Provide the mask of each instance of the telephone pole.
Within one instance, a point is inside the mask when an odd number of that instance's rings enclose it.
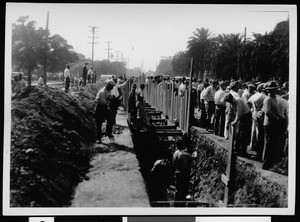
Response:
[[[92,38],[92,42],[88,42],[91,44],[92,44],[92,63],[94,60],[94,45],[98,43],[98,42],[93,41],[96,40],[94,39],[99,37],[95,37],[95,33],[98,31],[96,29],[100,28],[98,27],[92,26],[88,26],[91,28],[90,32],[92,33],[92,37],[89,36],[89,38]]]
[[[141,72],[143,72],[144,66],[144,59],[142,57],[141,68]]]
[[[104,42],[108,44],[108,48],[106,50],[108,51],[106,52],[108,55],[108,61],[110,61],[110,50],[112,50],[112,48],[110,48],[110,43],[113,43],[109,41],[106,41],[108,42]]]
[[[123,53],[121,53],[121,62],[125,61],[124,60],[123,57]]]
[[[116,51],[116,60],[118,63],[119,56],[118,55],[119,51]]]

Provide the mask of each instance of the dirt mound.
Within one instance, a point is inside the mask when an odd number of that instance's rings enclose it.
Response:
[[[67,94],[60,89],[51,88],[47,86],[31,86],[26,88],[12,98],[11,123],[11,168],[10,172],[11,206],[16,207],[41,206],[61,206],[68,205],[73,189],[85,174],[89,166],[89,161],[91,156],[90,145],[95,139],[96,126],[93,113],[94,105],[93,101],[99,87],[86,87],[86,90]]]

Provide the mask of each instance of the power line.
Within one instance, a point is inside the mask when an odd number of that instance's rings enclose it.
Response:
[[[94,45],[98,43],[98,42],[93,41],[96,40],[94,39],[99,37],[95,37],[95,33],[98,31],[96,29],[100,28],[98,27],[92,26],[88,26],[91,28],[90,32],[92,33],[92,37],[89,36],[89,38],[92,38],[92,42],[88,42],[91,44],[92,44],[92,61],[94,61]]]
[[[110,50],[112,50],[112,48],[110,48],[110,43],[113,43],[110,41],[106,41],[108,42],[104,42],[108,44],[108,48],[106,50],[108,51],[106,52],[108,55],[108,61],[110,61]]]

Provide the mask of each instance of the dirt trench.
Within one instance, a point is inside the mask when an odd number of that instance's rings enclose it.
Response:
[[[76,187],[74,196],[72,201],[71,207],[149,207],[149,201],[145,186],[144,181],[139,170],[140,169],[139,164],[133,149],[133,144],[131,138],[130,131],[127,125],[127,116],[125,112],[119,109],[117,116],[116,123],[114,127],[115,142],[111,144],[107,137],[103,138],[102,144],[94,144],[94,152],[97,153],[91,160],[91,167],[84,180]]]
[[[148,199],[144,184],[139,171],[139,166],[134,154],[129,129],[126,128],[126,115],[124,111],[118,113],[118,121],[114,128],[116,139],[114,144],[109,143],[108,138],[104,138],[103,144],[94,145],[96,128],[94,113],[95,105],[93,101],[102,84],[86,86],[81,89],[72,87],[67,95],[62,89],[45,86],[34,86],[26,87],[22,92],[15,95],[12,99],[11,119],[10,176],[10,207],[52,207],[87,206],[147,206]],[[85,198],[86,203],[73,198],[80,196],[75,188],[79,184],[79,190],[85,182],[90,182],[81,193],[88,193],[93,188],[96,192]],[[101,189],[97,185],[92,183],[96,177],[100,179]]]

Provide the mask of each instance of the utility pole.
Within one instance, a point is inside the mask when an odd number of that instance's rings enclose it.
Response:
[[[94,45],[98,43],[98,42],[93,41],[96,40],[94,39],[99,37],[95,37],[95,33],[98,31],[96,29],[100,28],[98,27],[92,26],[88,26],[91,28],[90,32],[92,33],[92,37],[89,36],[89,38],[92,38],[92,42],[88,42],[91,44],[92,44],[92,63],[94,60]]]
[[[106,50],[108,51],[105,53],[108,53],[108,61],[110,61],[110,50],[112,50],[112,48],[110,48],[110,43],[113,43],[109,41],[105,42],[108,44],[108,48]]]
[[[144,59],[142,59],[141,66],[141,72],[143,72],[144,63]]]
[[[46,26],[46,35],[45,42],[46,40],[45,45],[45,54],[43,67],[44,71],[43,82],[45,85],[47,82],[47,65],[48,49],[48,42],[49,28],[48,30],[49,24],[49,11],[47,11]]]
[[[123,57],[123,53],[121,53],[121,62],[125,61],[124,60]]]
[[[118,63],[118,57],[119,59],[118,55],[119,51],[116,51],[116,58],[117,56],[116,60]]]

